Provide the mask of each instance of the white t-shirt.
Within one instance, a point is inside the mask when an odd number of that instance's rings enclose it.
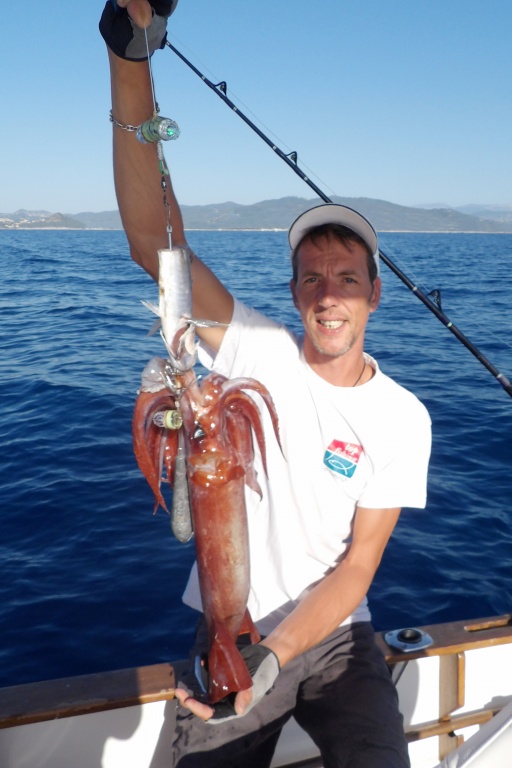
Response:
[[[259,401],[265,431],[268,477],[267,479],[256,447],[255,465],[263,497],[246,487],[246,501],[250,543],[251,583],[248,608],[261,633],[266,634],[293,608],[297,600],[339,562],[350,541],[352,522],[357,505],[368,508],[425,507],[426,481],[431,442],[429,414],[417,398],[380,371],[376,362],[368,355],[364,355],[376,373],[370,381],[358,387],[335,387],[319,377],[303,359],[301,342],[289,330],[235,300],[234,316],[216,356],[203,346],[200,351],[201,363],[229,378],[246,377],[257,379],[269,390],[277,410],[282,453],[275,438],[266,407]],[[196,567],[194,566],[184,596],[184,602],[200,611],[201,603]],[[370,619],[366,598],[345,623]]]

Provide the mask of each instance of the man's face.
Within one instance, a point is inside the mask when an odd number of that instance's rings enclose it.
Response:
[[[381,283],[378,277],[372,286],[369,276],[367,262],[367,253],[363,245],[355,242],[344,244],[333,237],[322,237],[315,244],[307,237],[299,247],[297,281],[292,280],[290,285],[294,303],[300,313],[305,330],[304,353],[309,364],[326,362],[326,358],[336,358],[351,353],[354,357],[361,354],[363,350],[365,328],[370,314],[377,308],[380,296]]]

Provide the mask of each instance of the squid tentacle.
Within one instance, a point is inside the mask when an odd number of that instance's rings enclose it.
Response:
[[[168,511],[165,501],[160,490],[162,467],[161,461],[163,457],[161,449],[165,430],[153,424],[153,417],[157,412],[170,409],[174,406],[174,398],[165,390],[157,393],[141,392],[138,397],[135,406],[132,425],[134,453],[139,467],[155,495],[155,512],[159,505]]]
[[[236,417],[241,417],[250,425],[259,447],[265,472],[267,475],[266,452],[266,448],[260,412],[254,400],[248,395],[243,392],[234,392],[223,396],[222,402],[224,407],[223,413],[231,412]],[[238,422],[243,428],[244,423],[238,418]],[[253,452],[251,452],[251,462],[253,457]]]
[[[227,410],[224,415],[226,428],[230,442],[233,446],[238,462],[245,470],[245,478],[246,484],[262,498],[263,494],[257,479],[257,474],[253,462],[254,452],[252,435],[250,423],[242,413],[231,410]]]
[[[275,436],[282,453],[282,447],[279,434],[279,420],[272,397],[265,386],[255,379],[241,377],[236,379],[226,380],[222,388],[224,397],[230,394],[234,391],[243,394],[241,390],[247,390],[255,392],[262,398],[270,415]],[[254,401],[250,398],[253,403]]]

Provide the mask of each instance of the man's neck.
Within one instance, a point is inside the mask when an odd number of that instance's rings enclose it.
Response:
[[[333,386],[350,388],[355,386],[359,386],[369,380],[373,375],[373,369],[366,362],[363,352],[359,351],[352,354],[352,349],[347,354],[336,357],[331,357],[314,352],[313,354],[307,350],[307,346],[304,347],[304,358],[306,362],[315,374]]]

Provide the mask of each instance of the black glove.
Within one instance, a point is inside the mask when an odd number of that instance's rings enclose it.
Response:
[[[246,714],[268,693],[272,690],[275,681],[280,671],[280,667],[278,659],[274,652],[268,648],[259,644],[255,644],[242,647],[241,654],[251,675],[253,683],[252,689],[253,699],[242,714],[238,715],[234,707],[234,701],[236,697],[234,693],[212,706],[214,713],[213,717],[205,722],[213,725],[220,724],[236,717],[242,717]]]
[[[167,19],[174,11],[179,0],[149,0],[153,10],[153,19],[147,30],[147,47],[145,32],[133,23],[126,9],[118,6],[116,0],[107,0],[99,25],[100,32],[108,47],[119,57],[132,61],[142,61],[147,59],[147,48],[148,46],[150,57],[154,51],[164,47],[167,39],[166,31]]]

